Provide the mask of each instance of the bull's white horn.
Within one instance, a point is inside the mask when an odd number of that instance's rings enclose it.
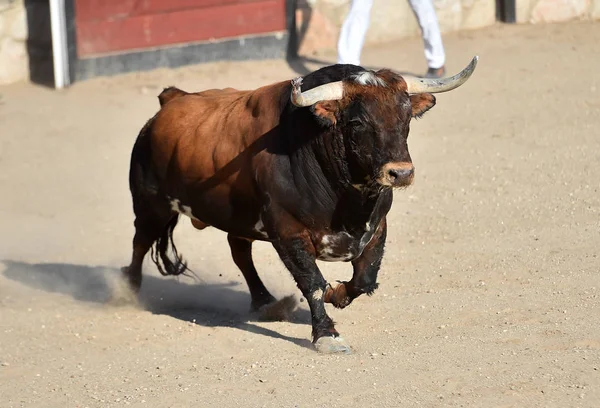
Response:
[[[451,77],[439,79],[435,79],[412,77],[404,77],[404,79],[407,84],[407,91],[409,94],[426,93],[438,93],[450,91],[464,84],[470,77],[474,71],[479,57],[475,56],[467,67],[457,74]]]
[[[302,107],[310,106],[320,101],[331,100],[338,100],[343,97],[344,89],[342,81],[328,83],[303,92],[301,92],[302,78],[300,77],[291,81],[292,85],[291,101],[295,106]]]

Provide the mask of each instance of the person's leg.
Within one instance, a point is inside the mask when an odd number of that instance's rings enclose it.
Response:
[[[366,33],[369,27],[370,12],[372,6],[373,0],[353,0],[348,14],[342,26],[338,43],[338,63],[343,64],[349,64],[360,65],[360,57]]]
[[[445,54],[442,40],[437,18],[432,0],[408,0],[413,11],[416,17],[421,30],[425,51],[425,56],[429,69],[426,76],[433,77],[439,77],[444,75],[445,71],[444,67],[445,63]]]

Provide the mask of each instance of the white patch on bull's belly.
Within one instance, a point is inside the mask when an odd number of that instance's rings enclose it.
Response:
[[[192,213],[191,207],[180,204],[182,203],[177,199],[171,199],[170,202],[172,210],[177,212],[183,215],[185,215],[192,219],[194,219],[200,221],[197,217],[195,217]]]
[[[318,245],[318,251],[317,260],[332,262],[348,261],[355,258],[355,253],[349,248],[347,248],[343,251],[338,250],[336,254],[336,248],[340,243],[343,238],[353,238],[348,233],[344,232],[337,235],[325,235],[321,238],[320,245]]]
[[[354,254],[351,252],[346,253],[342,255],[333,254],[333,253],[327,250],[323,250],[319,256],[317,258],[318,260],[330,262],[339,262],[348,261],[354,259]]]

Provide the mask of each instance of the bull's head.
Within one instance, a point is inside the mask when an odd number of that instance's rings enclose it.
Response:
[[[435,98],[432,94],[453,90],[466,82],[473,72],[478,60],[477,55],[466,68],[455,76],[443,79],[405,78],[389,70],[364,71],[343,80],[323,85],[301,92],[302,77],[292,81],[291,102],[298,107],[309,107],[322,125],[334,129],[343,136],[345,150],[353,180],[365,180],[365,183],[376,182],[379,186],[395,187],[408,186],[413,180],[414,169],[408,149],[407,140],[411,118],[419,117],[435,105]]]

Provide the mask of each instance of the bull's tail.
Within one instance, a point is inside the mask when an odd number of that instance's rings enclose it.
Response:
[[[168,222],[159,238],[154,243],[151,249],[151,259],[156,265],[160,273],[165,276],[170,275],[180,275],[187,271],[190,271],[186,263],[179,254],[173,240],[173,232],[178,222],[179,216],[178,213]],[[172,258],[168,254],[170,247]]]

